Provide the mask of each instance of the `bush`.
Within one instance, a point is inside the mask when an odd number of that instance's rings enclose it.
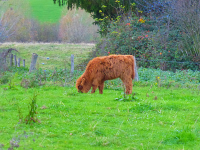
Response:
[[[48,23],[50,22],[39,23],[38,21],[34,20],[32,20],[31,23],[31,30],[30,28],[31,33],[31,37],[32,41],[43,42],[54,42],[58,41],[58,37],[59,25],[56,23]]]
[[[75,10],[77,9],[70,10],[61,18],[60,22],[59,37],[62,42],[75,43],[79,43],[83,42],[87,43],[92,42],[96,42],[97,38],[98,38],[98,34],[96,33],[98,28],[97,26],[92,24],[94,21],[90,15],[83,10],[79,8],[79,9]]]
[[[160,1],[151,2],[152,6],[146,6],[145,11],[145,12],[138,10],[133,10],[131,15],[127,14],[119,13],[120,14],[116,20],[111,21],[111,22],[106,30],[103,25],[102,26],[101,31],[107,30],[106,36],[97,44],[95,53],[97,57],[99,55],[118,54],[128,54],[135,55],[138,60],[138,65],[144,67],[159,68],[163,70],[190,69],[195,70],[200,69],[199,58],[199,53],[197,53],[199,50],[197,46],[191,43],[198,43],[195,39],[187,35],[192,33],[188,31],[185,37],[182,33],[183,30],[177,25],[179,25],[176,19],[170,17],[175,15],[172,11],[173,3],[164,3]],[[192,49],[190,54],[189,49],[183,49],[183,43],[187,44],[191,47],[196,47]],[[101,23],[103,24],[108,21],[106,15]],[[123,12],[124,7],[119,7],[120,12]],[[196,30],[196,24],[192,30]],[[196,37],[200,35],[197,32],[195,36]],[[156,8],[159,8],[159,11],[156,11]],[[191,39],[187,41],[186,37]],[[188,42],[184,42],[185,40]]]

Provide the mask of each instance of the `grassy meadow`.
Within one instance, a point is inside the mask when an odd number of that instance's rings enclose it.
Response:
[[[50,22],[54,23],[59,21],[61,17],[62,11],[64,7],[60,7],[58,4],[54,4],[53,0],[31,0],[27,1],[30,3],[30,8],[32,12],[32,16],[41,22]]]
[[[63,62],[70,59],[71,54],[75,54],[75,66],[84,62],[92,50],[94,45],[62,44],[27,44],[13,43],[15,44],[4,43],[0,48],[15,48],[21,52],[16,55],[27,60],[26,67],[15,68],[11,67],[8,71],[0,74],[0,138],[0,149],[73,149],[80,150],[107,149],[146,150],[151,149],[166,150],[179,150],[183,149],[192,150],[197,150],[200,146],[200,83],[200,77],[199,72],[187,71],[178,71],[175,73],[152,69],[140,68],[139,71],[140,82],[134,82],[133,95],[124,96],[123,86],[120,80],[107,81],[105,85],[104,94],[99,94],[97,89],[95,94],[87,93],[78,93],[75,87],[76,79],[84,72],[75,70],[74,75],[70,75],[68,71],[63,69],[66,65],[69,69],[71,64]],[[28,69],[32,53],[39,53],[38,63],[36,72],[29,74]]]

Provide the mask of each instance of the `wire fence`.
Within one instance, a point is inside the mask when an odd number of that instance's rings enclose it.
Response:
[[[146,65],[147,68],[159,68],[162,70],[168,70],[185,69],[189,68],[192,70],[196,70],[200,71],[200,62],[182,61],[169,61],[161,59],[150,60],[141,58],[136,58],[138,68],[139,67],[143,67]],[[73,62],[74,66],[72,67],[76,70],[82,70],[82,71],[86,69],[87,63],[93,58],[84,58],[80,56],[76,55],[74,55],[74,60],[76,63]],[[37,57],[43,60],[47,59],[60,60],[60,58],[56,57],[50,57],[52,58],[41,56],[39,56]],[[65,56],[65,60],[69,67],[70,65],[71,67],[71,56]],[[18,65],[16,65],[19,60],[17,62],[17,60],[14,56],[14,62],[15,63],[11,62],[11,67],[13,63],[16,67]],[[8,61],[12,61],[12,59],[5,59],[7,62],[8,64]],[[25,68],[25,60],[23,60],[23,65]],[[12,55],[10,54],[9,53],[8,58]],[[18,66],[20,66],[20,62],[17,64],[19,64]],[[189,67],[183,67],[185,66],[191,66]]]

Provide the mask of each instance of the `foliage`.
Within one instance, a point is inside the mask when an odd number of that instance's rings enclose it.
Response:
[[[199,25],[200,19],[200,6],[198,1],[194,0],[189,0],[186,2],[187,1],[177,2],[179,3],[174,2],[173,4],[175,8],[175,10],[171,10],[174,15],[170,15],[172,16],[174,21],[174,25],[179,29],[183,39],[182,38],[181,45],[181,53],[183,57],[188,57],[194,62],[200,62],[200,50],[199,41],[200,29]]]
[[[119,1],[117,0],[109,0],[111,1],[103,0],[92,0],[88,2],[89,1],[79,0],[61,0],[63,1],[57,0],[53,0],[55,4],[57,1],[59,5],[65,5],[65,3],[68,7],[68,9],[71,9],[75,7],[79,8],[79,7],[85,10],[91,14],[93,14],[92,15],[94,19],[98,18],[99,19],[103,18],[103,17],[100,11],[103,10],[105,15],[106,16],[110,16],[110,18],[116,18],[118,13],[117,9],[119,5],[123,5],[126,6],[125,10],[127,13],[130,9],[133,2],[133,0],[126,1],[126,0]]]
[[[107,16],[104,16],[101,27],[101,32],[105,32],[105,37],[97,44],[96,49],[96,56],[100,55],[117,54],[128,54],[135,55],[138,60],[138,65],[145,67],[159,68],[163,70],[188,69],[196,70],[199,69],[198,53],[190,53],[189,49],[182,50],[182,43],[192,46],[192,41],[196,43],[193,38],[187,34],[188,38],[193,39],[185,42],[185,38],[182,33],[182,29],[177,27],[178,24],[174,18],[170,19],[170,15],[173,16],[173,14],[170,10],[172,9],[173,4],[166,3],[168,4],[162,4],[163,8],[160,13],[154,11],[149,8],[149,13],[138,10],[134,11],[127,17],[123,14],[118,16],[115,20],[111,21],[110,26],[105,25],[107,21]],[[118,11],[123,13],[124,7],[120,6]],[[196,30],[196,26],[190,30]],[[158,1],[153,4],[159,3]],[[196,44],[196,50],[198,49]]]

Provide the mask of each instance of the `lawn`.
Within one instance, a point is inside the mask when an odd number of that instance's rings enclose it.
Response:
[[[119,90],[105,89],[103,95],[98,94],[98,91],[94,94],[87,93],[87,94],[78,93],[74,87],[44,86],[28,89],[22,88],[16,81],[14,88],[9,89],[9,84],[2,85],[0,89],[1,96],[0,99],[0,136],[1,137],[0,143],[6,149],[15,144],[19,146],[19,149],[96,149],[198,149],[200,146],[200,122],[199,118],[200,104],[200,91],[197,89],[189,89],[173,88],[169,89],[147,86],[146,87],[134,86],[134,91],[135,95],[129,100],[120,100],[123,96],[123,91]],[[35,93],[36,95],[37,112],[36,116],[40,122],[27,124],[24,121],[30,109],[30,104]]]

